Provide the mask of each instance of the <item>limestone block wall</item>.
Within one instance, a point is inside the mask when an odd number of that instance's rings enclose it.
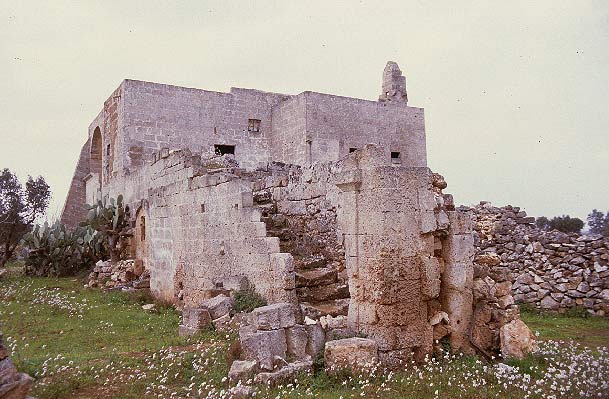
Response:
[[[478,264],[481,273],[489,272],[501,281],[506,280],[511,281],[514,300],[518,303],[526,303],[540,308],[552,310],[562,310],[577,306],[583,307],[593,313],[600,315],[609,315],[609,240],[600,236],[591,236],[540,230],[535,226],[533,217],[528,217],[526,213],[519,208],[510,206],[496,207],[486,201],[472,208],[462,208],[469,211],[474,219],[475,237]]]
[[[230,94],[140,81],[128,80],[123,82],[125,101],[125,133],[129,155],[127,167],[141,166],[154,152],[164,148],[178,148],[189,149],[193,152],[213,152],[214,145],[234,145],[236,158],[242,167],[252,169],[270,161],[271,121],[271,113],[272,107],[289,98],[288,95],[245,89],[232,88]],[[248,132],[248,119],[260,119],[260,127],[258,132]]]
[[[114,197],[122,192],[133,213],[142,208],[146,219],[146,239],[150,256],[147,263],[151,277],[151,290],[159,297],[169,301],[182,300],[186,305],[195,306],[205,297],[207,291],[231,284],[244,276],[270,302],[295,301],[293,265],[291,254],[280,253],[278,237],[267,237],[265,224],[260,221],[260,210],[252,207],[252,191],[250,182],[221,168],[215,169],[201,165],[201,158],[185,151],[161,152],[153,163],[122,179],[116,179],[104,188],[104,194]]]
[[[398,103],[386,103],[305,91],[306,103],[306,125],[307,139],[311,141],[312,161],[336,161],[348,153],[351,148],[361,148],[370,143],[377,145],[388,160],[391,152],[399,152],[401,165],[426,167],[426,142],[423,109],[408,106]]]
[[[288,164],[307,165],[310,161],[309,143],[306,142],[306,100],[304,92],[282,103],[273,108],[272,115],[272,129],[273,133],[272,137],[271,150],[272,160]]]

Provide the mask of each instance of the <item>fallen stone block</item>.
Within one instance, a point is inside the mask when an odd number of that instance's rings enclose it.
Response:
[[[252,323],[255,328],[259,330],[274,330],[282,328],[288,328],[301,323],[302,316],[301,315],[300,308],[290,303],[278,303],[257,308],[252,313]]]
[[[243,356],[246,360],[257,360],[260,368],[264,370],[273,370],[274,357],[278,356],[284,359],[286,358],[287,346],[285,330],[281,329],[280,330],[258,331],[252,332],[249,327],[240,329],[240,340]]]
[[[230,329],[231,319],[230,314],[225,314],[225,315],[220,317],[220,318],[213,320],[213,325],[216,330],[221,331],[225,331]]]
[[[538,349],[535,337],[526,324],[521,319],[515,319],[501,327],[500,330],[501,351],[503,358],[516,358],[521,359],[528,354]]]
[[[206,327],[210,325],[212,321],[211,316],[207,308],[184,308],[182,312],[182,324],[185,326],[196,329],[201,329]]]
[[[305,372],[311,373],[313,362],[309,358],[308,360],[298,361],[287,364],[285,367],[272,372],[264,372],[260,373],[256,376],[254,381],[259,384],[263,384],[270,387],[275,387],[278,383],[293,379],[298,373]]]
[[[253,378],[258,366],[257,361],[253,360],[235,360],[232,364],[229,371],[228,375],[230,383],[236,383],[239,381],[245,382],[251,378]]]
[[[365,338],[358,338],[356,337],[326,342],[324,354],[326,371],[331,371],[342,369],[363,370],[373,366],[378,362],[378,345],[374,340]]]
[[[218,296],[208,299],[203,300],[201,307],[208,308],[211,318],[215,320],[231,312],[233,308],[233,303],[232,299],[224,295],[218,295]]]

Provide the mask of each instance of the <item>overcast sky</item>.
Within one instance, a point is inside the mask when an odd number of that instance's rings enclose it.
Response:
[[[447,177],[448,188],[458,204],[473,204],[481,200],[521,206],[534,216],[567,214],[584,218],[592,208],[609,210],[609,4],[608,0],[538,1],[286,1],[62,1],[0,0],[0,168],[8,167],[23,177],[42,174],[52,186],[51,216],[59,216],[88,125],[123,78],[130,78],[227,92],[231,86],[295,94],[308,90],[376,100],[380,92],[382,71],[387,60],[397,61],[406,76],[409,104],[425,108],[429,167]]]

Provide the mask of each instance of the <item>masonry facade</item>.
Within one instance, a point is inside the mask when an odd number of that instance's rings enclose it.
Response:
[[[446,183],[427,167],[423,109],[407,105],[406,81],[396,63],[390,61],[384,70],[382,88],[378,102],[311,92],[290,95],[235,88],[223,93],[129,80],[124,80],[105,103],[102,110],[89,127],[62,215],[62,222],[72,226],[85,217],[82,205],[122,194],[132,213],[134,234],[132,253],[150,274],[150,288],[157,297],[194,309],[205,299],[224,292],[253,288],[269,302],[297,303],[308,317],[347,316],[350,330],[370,336],[378,343],[381,359],[391,365],[430,354],[435,341],[449,339],[454,348],[473,351],[470,335],[473,310],[473,239],[470,217],[454,208],[452,196],[441,193]],[[517,313],[498,322],[497,329],[517,317]]]

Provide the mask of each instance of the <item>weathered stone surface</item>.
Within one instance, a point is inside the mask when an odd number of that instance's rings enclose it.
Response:
[[[306,327],[302,325],[295,325],[285,329],[286,337],[287,349],[287,355],[293,359],[304,359],[307,355],[307,351],[308,335]]]
[[[293,326],[301,321],[302,317],[301,318],[300,308],[290,303],[278,303],[270,305],[257,308],[252,312],[253,324],[257,330],[274,330],[282,328],[288,328]]]
[[[501,351],[503,358],[517,358],[521,359],[529,353],[537,349],[537,344],[534,335],[522,320],[516,319],[504,325],[500,329]]]
[[[283,367],[273,372],[264,372],[260,373],[256,376],[254,381],[259,384],[263,384],[267,386],[273,387],[282,382],[293,379],[298,373],[305,372],[311,372],[313,363],[311,359],[292,362],[287,364]]]
[[[212,319],[217,319],[231,312],[233,306],[233,302],[231,298],[224,295],[219,295],[212,298],[203,300],[200,307],[207,308]]]
[[[248,331],[244,327],[240,331],[240,341],[244,359],[257,361],[260,368],[266,370],[272,370],[275,356],[285,359],[287,350],[286,334],[284,329],[263,331],[259,330],[254,332]]]
[[[201,329],[206,327],[210,325],[212,321],[209,309],[205,308],[189,308],[187,307],[182,310],[182,325],[190,328],[197,329]]]
[[[228,375],[230,383],[236,383],[239,381],[245,382],[251,378],[253,378],[258,366],[257,361],[253,360],[235,360],[232,364],[229,371]]]
[[[305,327],[307,332],[308,338],[306,349],[306,353],[314,359],[318,356],[319,353],[323,352],[324,348],[325,348],[326,336],[324,329],[319,324],[315,323],[316,324],[307,324]]]
[[[324,355],[326,370],[331,371],[347,368],[356,370],[371,367],[377,363],[379,359],[378,354],[378,345],[374,340],[362,338],[349,338],[326,342]]]

